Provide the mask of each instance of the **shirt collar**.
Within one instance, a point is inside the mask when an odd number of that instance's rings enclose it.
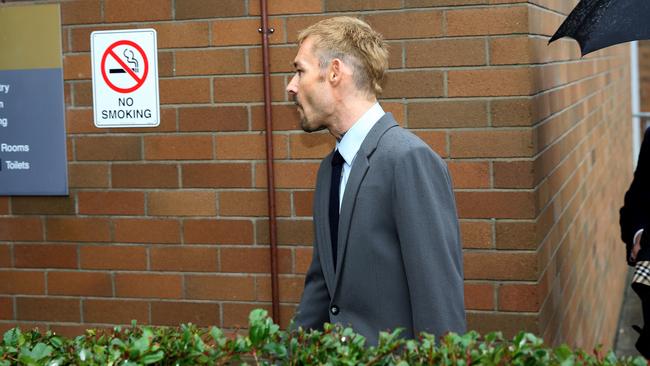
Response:
[[[336,147],[343,158],[348,165],[351,165],[353,160],[361,146],[365,138],[374,125],[385,113],[381,106],[377,102],[361,116],[345,134],[341,140],[336,142]]]

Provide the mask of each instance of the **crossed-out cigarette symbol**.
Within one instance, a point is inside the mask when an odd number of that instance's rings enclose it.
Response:
[[[131,70],[137,73],[139,69],[138,70],[138,65],[139,65],[138,61],[134,56],[134,52],[130,49],[126,48],[128,49],[124,49],[123,54],[127,62],[131,65],[132,65]],[[122,68],[116,68],[112,69],[109,69],[109,73],[113,74],[122,73],[127,73],[125,72],[127,71]]]

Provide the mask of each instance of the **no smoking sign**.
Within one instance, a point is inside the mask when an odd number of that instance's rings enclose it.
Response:
[[[94,120],[95,126],[102,128],[123,127],[154,127],[160,124],[157,60],[157,49],[156,32],[152,29],[142,29],[141,30],[97,31],[91,34],[92,77],[93,91]]]

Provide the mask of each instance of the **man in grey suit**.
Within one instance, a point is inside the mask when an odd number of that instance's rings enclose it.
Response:
[[[462,255],[457,215],[450,178],[444,161],[416,136],[398,126],[392,115],[383,111],[377,100],[388,63],[388,51],[382,36],[361,20],[349,17],[338,17],[321,21],[302,31],[299,36],[300,47],[294,61],[295,73],[286,90],[295,99],[304,131],[310,132],[326,129],[336,138],[336,149],[323,160],[318,173],[314,204],[315,239],[312,262],[306,277],[304,290],[295,320],[297,326],[321,329],[324,322],[348,324],[367,338],[370,344],[377,344],[378,332],[400,327],[405,329],[404,337],[413,338],[423,331],[440,336],[449,331],[464,332],[466,328],[464,304]]]

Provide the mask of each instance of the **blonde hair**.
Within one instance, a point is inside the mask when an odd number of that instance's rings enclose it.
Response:
[[[321,70],[324,70],[332,59],[338,58],[352,65],[354,70],[353,79],[357,88],[377,95],[381,95],[385,72],[388,67],[388,52],[387,45],[381,34],[375,31],[365,22],[356,18],[343,16],[322,20],[301,31],[298,36],[298,42],[302,43],[306,38],[314,36],[313,52],[319,57]]]

